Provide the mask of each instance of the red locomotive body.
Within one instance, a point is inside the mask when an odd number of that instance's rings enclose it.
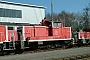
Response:
[[[0,42],[2,42],[6,40],[6,27],[3,25],[1,25],[0,28]]]
[[[47,26],[24,26],[24,27],[25,41],[26,39],[31,41],[35,40],[39,41],[40,39],[40,41],[44,40],[48,41],[49,40],[58,40],[67,39],[71,39],[71,28],[69,27],[59,27],[59,25],[58,24],[60,23],[57,22],[58,27],[57,25],[57,27],[54,27],[51,23],[51,26],[49,26],[43,22],[43,24],[41,25],[45,25]],[[50,23],[52,22],[46,21]]]

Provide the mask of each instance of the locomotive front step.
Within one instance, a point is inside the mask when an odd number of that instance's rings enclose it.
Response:
[[[4,42],[3,45],[3,50],[15,50],[15,43],[13,42]]]
[[[9,42],[9,49],[15,49],[15,43],[13,42]]]

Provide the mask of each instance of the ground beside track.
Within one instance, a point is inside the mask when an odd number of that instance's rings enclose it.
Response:
[[[83,55],[71,56],[66,57],[62,58],[58,58],[48,59],[51,60],[90,60],[90,54],[83,54]]]
[[[16,55],[8,56],[0,57],[0,60],[45,60],[54,59],[67,57],[72,56],[74,56],[86,54],[90,54],[90,47],[83,47],[79,48],[75,48],[62,50],[49,51],[45,52],[40,52],[34,53],[24,54]]]

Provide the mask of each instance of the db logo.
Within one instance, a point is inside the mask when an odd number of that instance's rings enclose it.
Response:
[[[54,31],[55,35],[58,35],[58,31]]]

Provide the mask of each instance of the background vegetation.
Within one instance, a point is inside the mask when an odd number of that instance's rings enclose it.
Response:
[[[53,22],[54,21],[61,21],[62,22],[64,26],[70,26],[72,29],[72,31],[80,31],[84,29],[85,28],[90,28],[90,8],[89,4],[90,6],[90,2],[87,7],[86,5],[81,12],[73,13],[72,11],[72,13],[65,11],[64,10],[57,14],[58,13],[53,13],[53,15],[49,14],[51,13],[47,13],[46,16],[47,20],[51,20],[52,18],[51,16],[53,16]]]

